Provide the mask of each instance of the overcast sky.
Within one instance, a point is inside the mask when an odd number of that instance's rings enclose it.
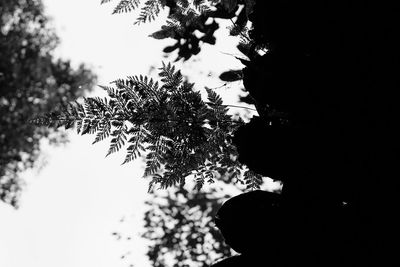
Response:
[[[142,172],[139,162],[122,166],[123,153],[118,153],[105,159],[108,143],[104,142],[92,146],[93,136],[78,136],[71,131],[71,142],[65,146],[55,148],[44,146],[44,157],[48,164],[40,171],[29,171],[23,174],[29,184],[23,195],[20,209],[16,211],[0,202],[0,267],[127,267],[131,262],[136,266],[145,267],[149,265],[144,255],[146,248],[144,243],[138,236],[142,221],[148,181],[141,178]],[[105,84],[118,78],[136,74],[148,74],[151,66],[160,67],[162,59],[162,48],[167,44],[171,44],[171,40],[161,41],[152,39],[147,36],[158,29],[165,19],[165,13],[154,23],[133,27],[134,14],[111,16],[113,3],[100,6],[100,0],[44,0],[46,11],[53,19],[53,23],[61,40],[61,44],[56,54],[61,57],[71,59],[75,65],[84,62],[90,65],[99,76],[98,84]],[[235,48],[236,39],[226,38],[226,31],[223,27],[224,42],[219,38],[218,46],[205,46],[194,62],[188,62],[182,72],[189,76],[199,89],[203,86],[216,87],[224,83],[215,78],[221,71],[240,68],[241,64],[230,54],[238,53]],[[232,90],[237,84],[219,89],[221,94],[229,92],[232,97],[228,97],[227,104],[235,104],[236,96]],[[131,241],[118,241],[110,234],[115,231],[121,231],[132,236]],[[132,252],[123,261],[119,257],[128,251]],[[98,95],[104,93],[97,90],[94,94]],[[125,222],[119,222],[123,216]]]

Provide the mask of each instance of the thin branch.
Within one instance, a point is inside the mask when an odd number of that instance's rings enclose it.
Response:
[[[252,42],[252,41],[249,37],[245,35],[241,32],[239,34],[244,38],[248,40],[246,41]],[[231,17],[230,20],[231,21],[233,25],[237,27],[237,25],[232,19]]]
[[[212,88],[204,87],[212,90],[214,90],[219,89],[223,87],[227,86],[227,83],[224,83],[223,85],[216,87]]]
[[[246,109],[256,111],[258,110],[251,108],[242,106],[232,105],[222,105],[220,106],[231,107]],[[205,102],[206,104],[211,105],[216,105],[210,102]]]
[[[257,110],[253,108],[246,107],[234,105],[221,105],[223,106],[230,107],[241,108],[250,110],[258,112],[257,111]]]

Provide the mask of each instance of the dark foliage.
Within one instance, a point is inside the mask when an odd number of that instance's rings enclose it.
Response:
[[[399,220],[393,212],[399,208],[399,182],[396,175],[399,162],[398,122],[399,108],[396,100],[400,55],[398,51],[399,41],[397,35],[399,15],[398,10],[392,6],[369,1],[258,1],[249,17],[254,24],[248,35],[258,44],[267,45],[267,54],[251,57],[243,71],[244,86],[255,102],[260,115],[239,129],[234,139],[239,153],[239,160],[258,172],[284,181],[282,196],[284,204],[282,220],[293,223],[284,224],[282,239],[285,243],[275,255],[296,260],[287,265],[328,266],[396,266],[398,262],[393,244],[400,236],[398,229]],[[271,154],[261,160],[254,151],[267,151]],[[279,264],[286,265],[282,259]]]
[[[198,15],[195,13],[184,14],[177,11],[171,16],[171,18],[164,27],[150,36],[157,39],[172,38],[176,40],[174,45],[165,47],[163,52],[170,53],[178,49],[178,56],[175,61],[177,61],[182,58],[187,61],[191,56],[196,55],[200,52],[200,47],[201,43],[215,44],[216,39],[213,35],[219,26],[214,20],[210,23],[205,24],[208,19],[207,15]],[[195,35],[195,31],[199,31],[202,35],[200,38]],[[187,19],[192,15],[193,19]]]
[[[83,95],[83,88],[90,89],[94,82],[95,78],[88,68],[82,65],[77,69],[71,68],[69,61],[57,60],[51,55],[58,42],[57,36],[49,26],[48,20],[43,11],[42,3],[38,0],[33,1],[3,0],[0,5],[0,134],[0,199],[5,202],[17,207],[17,202],[23,183],[19,176],[22,171],[33,167],[40,153],[39,141],[45,138],[54,143],[65,142],[67,137],[62,133],[46,128],[39,128],[27,123],[32,116],[55,109],[59,105]]]
[[[267,265],[276,266],[302,266],[306,263],[310,266],[372,266],[364,264],[361,258],[366,251],[356,250],[364,246],[359,237],[358,220],[354,207],[343,203],[337,206],[324,204],[324,209],[313,207],[314,203],[311,203],[307,206],[298,205],[294,206],[286,196],[263,191],[252,191],[234,197],[225,202],[216,215],[216,222],[225,239],[240,255],[225,259],[212,266],[241,266],[249,264],[251,266]]]
[[[281,195],[264,191],[257,190],[246,194],[241,194],[227,200],[219,209],[215,217],[215,222],[217,226],[221,231],[225,239],[225,242],[237,252],[243,254],[249,254],[253,255],[260,254],[267,250],[272,254],[274,250],[278,247],[279,237],[282,233],[281,229],[283,222],[280,221],[280,202]],[[264,240],[268,240],[268,242],[259,243]]]
[[[219,77],[222,81],[231,82],[241,80],[243,75],[242,72],[242,70],[232,70],[228,71],[221,73]]]
[[[235,19],[236,21],[230,29],[231,35],[238,35],[247,31],[246,24],[248,20],[248,16],[251,12],[254,5],[254,0],[236,1],[238,0],[149,0],[143,3],[140,14],[135,23],[138,24],[153,21],[158,15],[162,9],[167,8],[169,9],[168,19],[165,25],[158,31],[150,35],[152,38],[159,39],[171,38],[176,40],[175,44],[165,47],[163,51],[168,54],[178,49],[178,54],[176,61],[182,59],[187,60],[201,51],[201,45],[206,43],[214,45],[216,41],[214,34],[219,27],[218,23],[214,20],[219,18],[226,19]],[[113,13],[131,12],[139,6],[140,0],[121,0],[116,6]],[[239,14],[235,14],[238,10],[239,6],[243,6]],[[112,1],[101,1],[102,4]]]

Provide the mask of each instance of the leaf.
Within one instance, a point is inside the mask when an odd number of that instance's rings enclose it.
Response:
[[[181,85],[183,78],[180,72],[181,71],[175,71],[175,67],[169,63],[166,65],[163,61],[162,63],[162,67],[160,68],[161,72],[159,74],[160,77],[162,77],[161,81],[164,82],[163,88],[170,90],[174,88],[178,88]]]
[[[210,103],[211,104],[215,107],[217,106],[221,106],[223,103],[222,99],[216,92],[209,88],[206,88],[207,96],[208,99]]]
[[[145,75],[144,78],[141,74],[140,76],[130,76],[129,75],[128,80],[132,85],[138,93],[140,97],[141,96],[148,100],[153,100],[157,102],[161,101],[160,100],[160,94],[159,89],[158,82],[154,82],[153,78],[148,79]]]
[[[133,136],[127,141],[131,144],[127,149],[127,154],[123,163],[122,164],[128,163],[129,162],[141,156],[140,151],[145,151],[144,145],[143,145],[145,138],[149,133],[148,132],[144,127],[145,126],[139,126],[139,128],[138,129],[134,129]]]
[[[98,131],[96,135],[96,137],[92,144],[94,144],[105,139],[105,138],[109,137],[111,129],[111,125],[109,121],[105,121],[100,124]]]
[[[153,33],[150,35],[148,36],[157,39],[173,38],[175,37],[175,33],[174,29],[167,26],[162,26],[162,29]]]
[[[250,170],[246,170],[244,174],[244,179],[246,186],[247,189],[253,190],[260,189],[261,186],[263,182],[262,180],[262,176]]]
[[[168,138],[164,136],[159,136],[157,140],[154,144],[147,147],[150,151],[146,157],[147,163],[146,161],[146,166],[144,174],[144,176],[148,176],[155,173],[160,169],[161,165],[163,162],[165,154],[169,151],[170,147],[169,143],[173,141]]]
[[[150,193],[154,187],[155,184],[160,184],[162,181],[163,177],[159,174],[153,174],[152,176],[152,180],[149,182],[148,193]]]
[[[160,186],[161,189],[165,189],[176,185],[179,183],[183,183],[185,177],[183,177],[181,173],[175,172],[165,172],[163,178],[157,181]]]
[[[92,128],[91,121],[89,118],[85,118],[82,122],[81,136],[82,135],[84,135],[92,132]]]
[[[126,134],[127,128],[124,124],[117,129],[112,132],[111,135],[112,137],[110,147],[107,154],[106,153],[106,157],[113,153],[114,153],[120,150],[125,144],[126,138],[127,140]]]
[[[179,43],[176,44],[172,46],[166,46],[163,50],[164,53],[170,53],[177,49],[179,47]]]
[[[82,127],[82,120],[78,120],[76,123],[77,128],[77,132],[79,135]]]
[[[199,191],[201,190],[204,185],[205,179],[204,175],[201,172],[200,174],[195,176],[195,181],[196,183],[195,188]]]
[[[137,8],[140,2],[140,0],[121,0],[118,4],[114,9],[112,13],[112,14],[125,13],[133,11],[136,7]]]
[[[155,152],[151,152],[147,154],[146,159],[146,166],[144,174],[144,177],[154,174],[160,169],[161,165],[161,156],[159,153]]]
[[[116,97],[116,92],[114,88],[112,87],[100,85],[97,85],[108,93],[109,97],[113,98]]]
[[[160,0],[149,0],[145,2],[144,6],[141,10],[141,12],[139,16],[134,24],[137,25],[155,20],[155,18],[160,12],[162,7],[163,9],[164,7],[164,2],[162,5]]]
[[[242,79],[243,77],[242,71],[240,70],[231,70],[229,71],[223,72],[219,77],[222,81],[231,82],[237,81]]]

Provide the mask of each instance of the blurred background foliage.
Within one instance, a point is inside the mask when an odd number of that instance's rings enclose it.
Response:
[[[40,154],[40,140],[47,140],[53,144],[64,143],[67,139],[64,132],[42,127],[37,127],[27,122],[35,115],[55,109],[63,103],[74,100],[92,88],[96,80],[96,75],[86,66],[82,64],[77,68],[72,67],[68,60],[55,58],[53,54],[59,42],[56,34],[52,28],[49,18],[45,15],[42,2],[38,0],[2,0],[0,4],[0,200],[17,207],[20,193],[24,183],[19,176],[23,171],[34,167]]]
[[[213,219],[223,200],[227,199],[231,195],[219,193],[214,187],[209,190],[199,192],[182,188],[178,190],[168,190],[162,193],[156,193],[151,201],[147,201],[146,204],[148,209],[145,214],[145,231],[142,236],[150,241],[147,254],[152,266],[209,266],[218,259],[231,256],[233,251],[223,242],[223,238],[221,234],[214,224]]]

